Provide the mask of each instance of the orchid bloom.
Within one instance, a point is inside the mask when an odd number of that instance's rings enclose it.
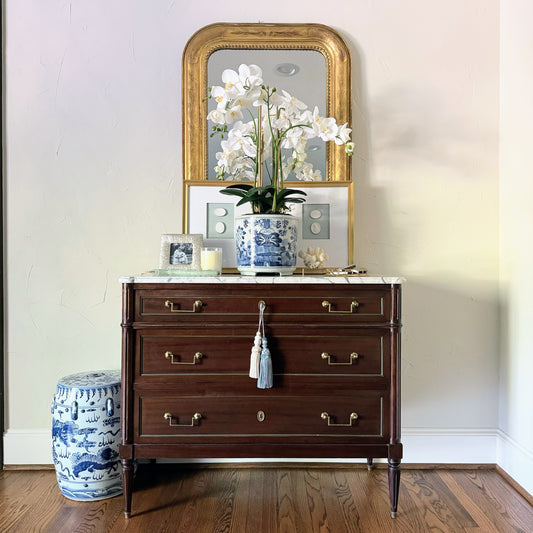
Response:
[[[286,91],[282,90],[283,95],[282,100],[282,104],[288,114],[297,115],[303,110],[307,109],[307,105],[296,98],[292,96]]]
[[[228,139],[228,146],[232,149],[241,149],[247,156],[252,157],[256,157],[256,149],[255,145],[250,136],[249,131],[246,130],[249,128],[244,128],[242,122],[238,122],[233,129],[229,132]]]
[[[217,161],[216,171],[218,179],[256,179],[258,163],[271,158],[273,167],[273,175],[276,180],[278,170],[282,172],[281,176],[286,176],[293,171],[296,179],[309,181],[322,179],[320,171],[314,170],[312,164],[306,161],[306,148],[307,140],[318,137],[325,142],[332,141],[339,145],[344,145],[349,156],[353,154],[354,145],[350,140],[351,129],[345,124],[338,126],[334,118],[321,116],[317,107],[310,111],[304,103],[284,90],[280,92],[264,84],[262,69],[256,65],[241,64],[237,70],[227,69],[222,72],[223,86],[213,86],[210,90],[210,96],[216,103],[216,108],[209,112],[207,119],[215,124],[213,131],[221,135],[221,152],[216,153]],[[246,123],[242,123],[245,116],[255,117],[257,108],[261,108],[261,125],[254,119]],[[258,128],[261,128],[262,138],[261,153],[258,155]],[[281,150],[291,150],[290,156]],[[232,125],[228,132],[226,125]]]
[[[218,109],[214,109],[209,113],[207,119],[216,124],[220,124],[222,125],[226,123],[226,120],[225,113],[221,111]]]
[[[346,145],[348,142],[350,137],[351,129],[347,127],[347,122],[343,125],[338,127],[337,135],[334,140],[334,142],[338,145]]]

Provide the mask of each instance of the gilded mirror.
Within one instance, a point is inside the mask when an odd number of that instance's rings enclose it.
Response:
[[[183,181],[209,180],[208,148],[209,144],[209,129],[207,121],[209,65],[211,57],[215,58],[216,52],[241,51],[272,51],[278,53],[282,51],[314,52],[311,57],[318,56],[324,65],[323,69],[324,79],[316,82],[325,89],[325,114],[336,118],[338,124],[351,123],[351,61],[348,47],[339,34],[329,27],[318,24],[271,24],[217,23],[202,28],[191,37],[184,50],[182,70],[183,158]],[[325,165],[325,181],[351,181],[351,161],[346,156],[343,147],[328,143]],[[296,95],[311,107],[320,103],[309,100],[314,94]],[[296,63],[281,57],[273,61],[282,69],[284,63]],[[237,68],[243,56],[237,55],[232,66],[224,68]]]
[[[209,146],[210,126],[207,120],[209,109],[208,87],[220,83],[220,70],[227,68],[236,69],[242,63],[255,63],[275,77],[265,79],[282,90],[302,75],[290,76],[295,68],[314,72],[315,79],[306,78],[304,83],[305,93],[300,93],[301,88],[294,89],[294,95],[312,108],[316,105],[325,116],[335,117],[338,124],[348,123],[351,128],[351,59],[348,47],[340,35],[325,25],[311,24],[215,23],[202,28],[191,37],[184,50],[182,65],[183,169],[183,231],[202,233],[208,246],[222,246],[224,253],[224,267],[234,267],[233,252],[232,216],[240,213],[227,203],[227,198],[219,194],[220,189],[234,182],[213,180],[213,148]],[[309,238],[305,245],[324,247],[332,259],[327,265],[344,266],[354,261],[354,231],[353,194],[351,176],[351,158],[347,157],[344,148],[333,143],[322,143],[316,154],[311,149],[308,156],[317,158],[314,165],[322,169],[322,181],[298,182],[298,188],[304,188],[308,193],[307,203],[328,210],[328,233],[319,239]],[[214,219],[219,220],[214,213],[226,211],[224,233],[216,233]]]

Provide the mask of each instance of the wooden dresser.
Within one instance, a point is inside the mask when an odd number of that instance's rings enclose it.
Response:
[[[120,453],[122,461],[126,517],[131,513],[133,461],[140,458],[366,458],[370,467],[374,458],[388,458],[391,515],[396,516],[402,452],[400,440],[400,324],[401,282],[400,278],[260,277],[223,276],[216,278],[123,278],[122,363],[122,443]],[[265,302],[265,329],[273,365],[273,388],[257,389],[257,380],[249,378],[250,353],[258,323],[260,301]]]

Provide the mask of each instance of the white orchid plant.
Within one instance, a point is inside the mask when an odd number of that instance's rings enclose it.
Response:
[[[322,179],[321,172],[306,160],[306,147],[309,140],[315,138],[345,146],[347,155],[353,155],[354,144],[350,140],[350,129],[346,124],[339,126],[334,118],[321,117],[317,107],[312,111],[302,102],[284,90],[279,93],[277,89],[264,84],[261,68],[256,65],[240,64],[238,72],[227,68],[222,74],[223,86],[214,86],[209,89],[209,98],[216,100],[216,108],[209,112],[207,119],[213,123],[211,136],[220,135],[222,151],[217,153],[216,175],[219,180],[253,181],[253,185],[246,183],[233,184],[220,192],[241,197],[237,205],[250,203],[254,213],[282,213],[287,211],[290,203],[304,203],[306,193],[300,190],[284,188],[284,178],[292,171],[298,181],[318,181]],[[270,176],[270,183],[263,185],[263,161]]]

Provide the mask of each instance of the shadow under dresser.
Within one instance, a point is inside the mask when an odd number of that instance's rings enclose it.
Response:
[[[374,458],[388,459],[391,516],[396,517],[402,453],[400,438],[400,348],[401,278],[299,276],[277,277],[249,277],[228,275],[217,277],[168,278],[142,277],[123,278],[122,341],[122,442],[120,450],[122,465],[126,516],[130,516],[133,487],[133,461],[142,458],[366,458],[370,469]],[[249,377],[250,354],[259,319],[259,304],[265,302],[264,320],[273,369],[273,388],[257,389],[257,380]]]

